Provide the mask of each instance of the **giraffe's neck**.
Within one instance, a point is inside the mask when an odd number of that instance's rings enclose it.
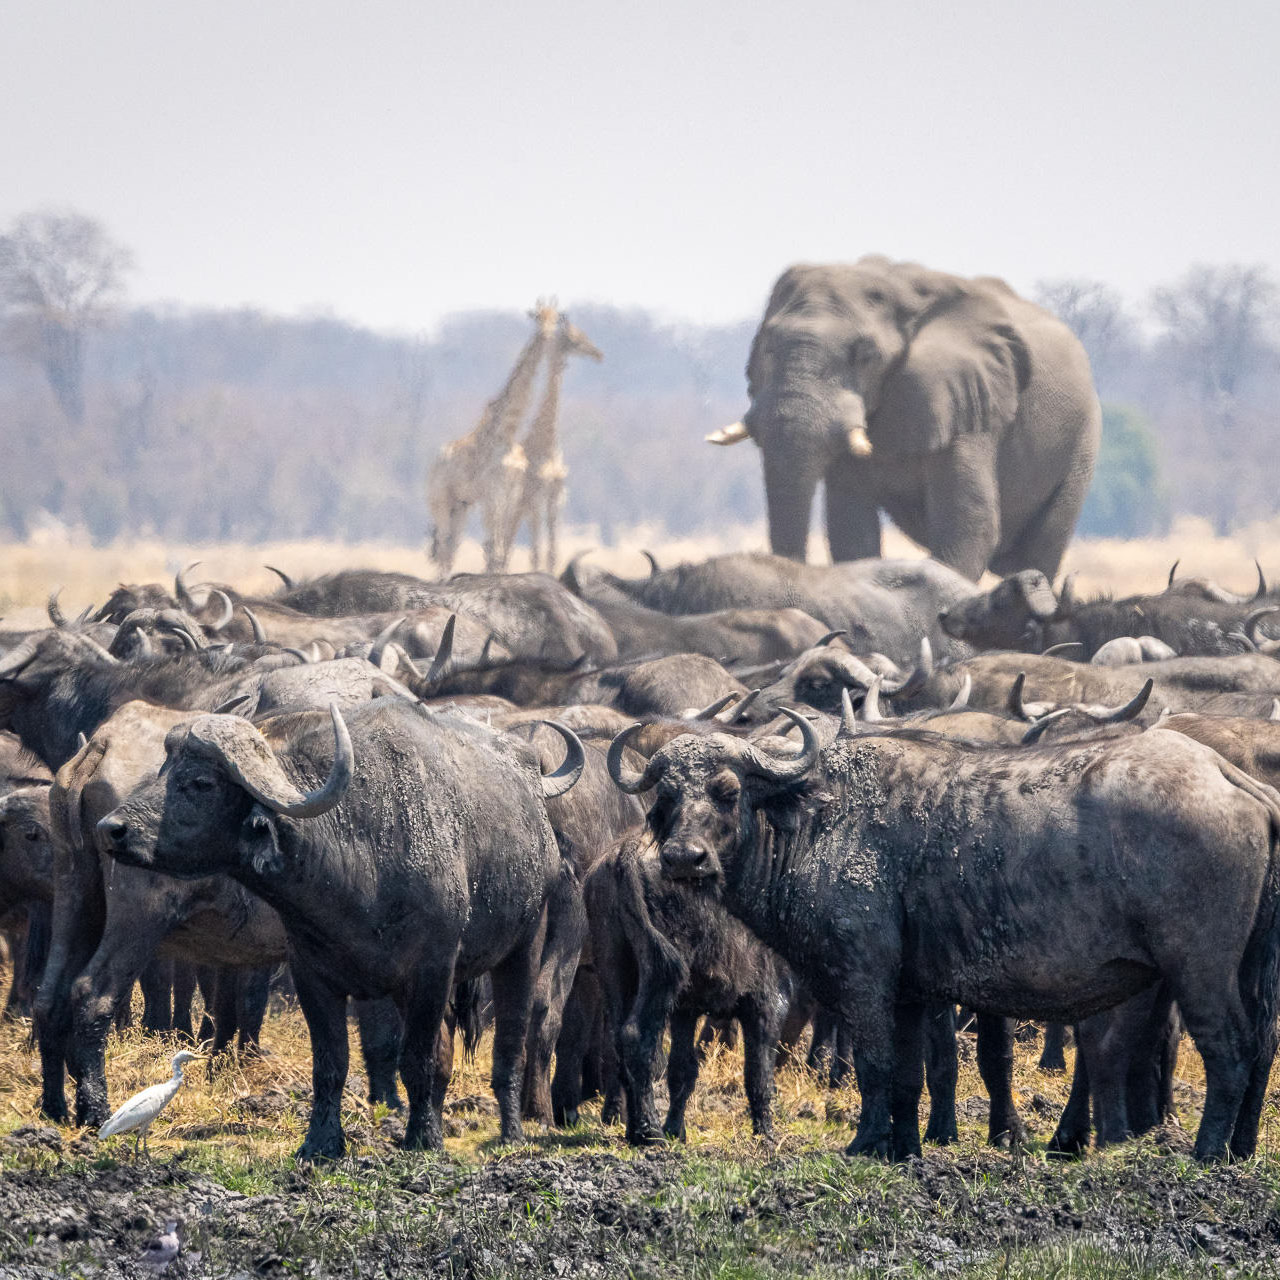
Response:
[[[524,450],[531,468],[553,457],[557,450],[556,432],[560,391],[568,360],[568,352],[562,347],[557,347],[553,353],[542,398],[524,443]]]
[[[487,405],[483,416],[472,435],[476,445],[489,447],[498,457],[511,446],[528,403],[547,341],[540,328],[526,343],[499,394]]]

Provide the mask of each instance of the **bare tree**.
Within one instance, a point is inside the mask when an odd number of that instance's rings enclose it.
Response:
[[[1038,303],[1058,316],[1077,336],[1088,353],[1096,382],[1100,385],[1110,382],[1119,372],[1122,365],[1136,355],[1140,344],[1136,324],[1125,308],[1120,294],[1103,282],[1082,278],[1062,278],[1037,281],[1034,297]]]
[[[1175,380],[1194,393],[1194,412],[1199,440],[1197,451],[1203,470],[1199,487],[1219,530],[1225,532],[1244,515],[1259,514],[1267,507],[1274,510],[1274,498],[1253,491],[1259,468],[1267,475],[1275,413],[1264,384],[1276,370],[1280,356],[1276,346],[1277,285],[1263,265],[1200,265],[1194,266],[1177,285],[1153,292],[1152,310],[1165,329],[1160,346]]]
[[[1276,317],[1277,286],[1264,265],[1200,266],[1194,266],[1177,286],[1155,290],[1152,299],[1153,312],[1166,329],[1166,341],[1178,358],[1186,380],[1197,387],[1206,405],[1223,407],[1228,413],[1249,379],[1263,370],[1275,359],[1274,328]]]
[[[123,276],[134,265],[130,251],[111,240],[99,222],[74,212],[43,210],[20,215],[0,241],[0,311],[8,321],[7,331],[19,350],[42,366],[51,388],[67,419],[78,425],[84,417],[83,371],[85,338],[91,329],[102,323],[123,288]]]

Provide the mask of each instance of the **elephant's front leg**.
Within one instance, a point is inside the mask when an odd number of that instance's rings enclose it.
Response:
[[[996,476],[996,441],[992,435],[985,433],[959,436],[948,447],[926,456],[923,469],[926,542],[934,559],[949,565],[975,581],[979,579],[998,548],[1000,537],[999,497]]]
[[[825,505],[828,540],[832,561],[879,557],[881,553],[881,527],[878,501],[866,463],[860,460],[835,464],[827,471],[825,479]]]

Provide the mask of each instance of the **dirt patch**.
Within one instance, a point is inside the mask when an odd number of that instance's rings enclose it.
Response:
[[[0,1182],[0,1274],[24,1277],[67,1271],[124,1276],[155,1274],[135,1261],[142,1245],[168,1217],[180,1221],[184,1252],[165,1274],[177,1277],[349,1274],[530,1277],[713,1274],[747,1262],[768,1274],[827,1274],[855,1267],[902,1274],[926,1270],[954,1274],[1002,1257],[1029,1255],[1066,1244],[1103,1250],[1142,1269],[1211,1264],[1242,1274],[1280,1266],[1280,1213],[1271,1161],[1203,1171],[1144,1142],[1121,1156],[1063,1165],[1017,1155],[933,1153],[898,1169],[823,1153],[745,1161],[712,1151],[659,1150],[634,1158],[626,1154],[503,1155],[479,1167],[427,1156],[350,1159],[325,1168],[280,1170],[255,1194],[245,1194],[175,1160],[105,1168],[48,1165],[50,1148],[41,1137],[28,1149],[42,1167],[11,1169]]]

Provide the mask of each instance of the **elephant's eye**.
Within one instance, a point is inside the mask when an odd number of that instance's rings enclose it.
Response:
[[[878,290],[869,290],[865,295],[867,301],[874,306],[882,306],[886,301],[886,295],[882,292]]]

